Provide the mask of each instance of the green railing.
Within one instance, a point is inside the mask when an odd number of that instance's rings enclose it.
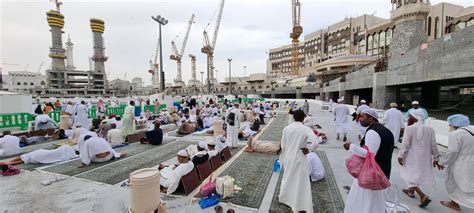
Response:
[[[28,123],[33,120],[33,116],[29,113],[10,113],[6,114],[0,114],[0,128],[9,128],[20,127],[21,130],[27,130],[28,128]]]
[[[125,110],[125,106],[120,106],[118,107],[110,107],[106,109],[106,111],[105,115],[108,116],[112,114],[122,117],[124,113]]]
[[[57,110],[56,110],[49,112],[48,115],[51,119],[57,123],[61,122],[60,121],[60,115],[61,111]]]
[[[155,111],[156,109],[155,105],[145,105],[144,108],[145,113],[148,110],[150,110],[150,112],[157,112]],[[159,108],[160,111],[167,108],[167,104],[161,104]]]

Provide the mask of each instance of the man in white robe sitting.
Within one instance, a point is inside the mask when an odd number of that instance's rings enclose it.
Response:
[[[11,135],[11,131],[7,130],[3,132],[3,136],[4,137],[0,138],[0,157],[13,155],[17,154],[22,153],[22,150],[20,146],[20,138],[15,136]]]
[[[79,157],[83,164],[81,167],[88,165],[92,162],[104,162],[118,158],[126,156],[125,154],[118,153],[114,151],[110,145],[105,139],[97,137],[93,137],[89,135],[84,137],[84,144],[80,147],[79,152]]]
[[[174,165],[166,166],[162,164],[159,165],[160,174],[161,178],[160,179],[160,183],[162,191],[168,194],[174,193],[178,187],[181,178],[185,175],[192,171],[195,165],[189,160],[189,156],[185,150],[180,150],[177,155],[178,164]]]
[[[216,148],[216,142],[215,140],[211,140],[207,142],[208,151],[207,152],[209,156],[209,160],[212,157],[216,156],[220,153],[219,152]]]
[[[218,150],[220,152],[227,147],[228,147],[227,142],[226,144],[226,139],[225,135],[222,134],[215,137],[216,150]]]
[[[35,130],[44,130],[54,128],[52,129],[57,128],[57,126],[56,122],[53,121],[48,115],[44,114],[39,114],[35,119]]]
[[[303,150],[303,152],[306,156],[308,160],[309,165],[310,177],[311,182],[315,182],[324,179],[325,175],[325,170],[323,165],[320,159],[316,153],[314,152],[310,152],[307,150]]]

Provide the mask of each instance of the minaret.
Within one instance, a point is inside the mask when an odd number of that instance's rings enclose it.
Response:
[[[55,88],[62,88],[64,84],[65,58],[66,58],[65,51],[62,45],[62,33],[63,33],[62,29],[64,25],[64,16],[58,11],[54,11],[52,10],[46,13],[48,23],[51,28],[52,41],[52,45],[50,48],[50,52],[49,57],[52,58],[51,69],[47,73],[47,78],[50,83],[47,84]]]
[[[68,41],[64,44],[66,44],[66,56],[67,54],[66,63],[66,69],[69,70],[75,70],[76,67],[74,67],[73,58],[73,45],[74,45],[71,41],[69,34],[68,37]]]
[[[414,48],[419,46],[427,41],[427,36],[424,30],[425,22],[427,16],[430,10],[430,4],[429,0],[416,0],[412,1],[398,0],[391,0],[392,6],[395,9],[391,11],[391,18],[395,23],[395,28],[393,34],[393,39],[390,45],[391,56],[395,58],[401,57],[407,51]]]
[[[107,81],[104,62],[109,58],[104,55],[104,50],[103,39],[102,35],[105,29],[105,25],[103,20],[95,18],[91,18],[90,21],[90,26],[93,33],[93,54],[92,59],[94,62],[94,75],[101,75],[102,77],[104,88],[107,88]]]

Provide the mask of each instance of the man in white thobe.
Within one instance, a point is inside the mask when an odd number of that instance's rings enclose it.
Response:
[[[77,112],[75,119],[75,124],[79,123],[83,125],[81,126],[86,129],[89,129],[90,127],[90,125],[88,117],[88,108],[85,103],[85,101],[81,101],[81,104],[78,106],[77,107],[76,114]]]
[[[124,156],[123,154],[115,152],[110,145],[105,139],[97,137],[93,137],[89,135],[84,137],[84,143],[80,147],[78,143],[79,153],[79,157],[83,164],[83,166],[89,165],[92,162],[105,162],[117,158]]]
[[[343,99],[338,99],[337,102],[338,102],[336,106],[334,107],[333,112],[333,113],[335,117],[335,121],[337,137],[336,139],[339,140],[340,138],[340,134],[343,134],[343,141],[345,142],[347,139],[347,134],[350,130],[350,127],[348,122],[347,117],[350,113],[348,108],[347,106],[343,104]]]
[[[313,210],[312,195],[311,191],[309,166],[307,158],[303,152],[307,152],[311,149],[313,149],[319,144],[319,140],[313,132],[312,129],[306,126],[302,123],[305,116],[304,112],[300,110],[296,110],[293,115],[295,122],[289,125],[283,129],[281,145],[281,153],[280,158],[283,174],[281,185],[280,187],[279,202],[287,205],[291,208],[293,212],[304,211],[311,213]]]
[[[55,123],[48,115],[44,114],[41,114],[36,117],[34,123],[35,121],[35,130],[40,130],[53,129],[57,127],[56,121]]]
[[[160,184],[163,189],[168,194],[175,192],[179,185],[180,179],[185,175],[192,171],[194,169],[194,165],[189,159],[188,153],[184,150],[180,150],[177,155],[178,165],[174,165],[166,166],[162,164],[159,165],[161,179],[160,177]]]
[[[392,133],[394,136],[394,141],[398,148],[401,145],[399,140],[400,136],[400,132],[401,130],[404,126],[405,121],[405,117],[401,111],[397,109],[397,104],[395,103],[391,103],[390,106],[391,108],[384,113],[384,123],[385,127],[389,129]]]
[[[366,102],[365,100],[361,100],[359,105],[356,110],[357,117],[356,121],[360,132],[358,138],[359,136],[359,141],[365,133],[366,129],[366,127],[362,126],[360,122],[359,123],[359,119],[361,115],[362,111],[364,111],[370,108],[367,104],[366,106]]]
[[[394,145],[393,144],[393,137],[390,131],[378,122],[378,117],[376,111],[370,108],[361,112],[360,124],[369,128],[361,142],[360,146],[358,146],[349,142],[344,144],[344,148],[350,152],[363,158],[367,158],[367,150],[361,147],[365,145],[368,147],[369,151],[375,154],[375,160],[385,174],[387,178],[390,178],[391,166],[391,162]],[[346,200],[344,212],[347,213],[381,213],[385,212],[386,196],[386,190],[375,190],[365,189],[359,186],[358,179],[354,179]]]
[[[11,131],[7,130],[3,132],[3,136],[4,137],[0,138],[0,157],[13,155],[17,154],[22,153],[22,149],[20,147],[20,138],[15,136],[11,135]]]
[[[115,124],[111,124],[111,128],[113,128],[109,130],[106,137],[110,145],[113,146],[119,145],[123,143],[123,139],[121,135],[122,131],[119,129],[117,129]]]
[[[433,128],[424,125],[424,113],[419,109],[412,111],[408,121],[409,125],[406,129],[400,148],[398,161],[401,166],[400,169],[400,175],[405,181],[409,189],[402,189],[403,192],[411,198],[415,198],[415,191],[420,196],[420,207],[426,207],[431,201],[428,196],[422,192],[421,186],[432,187],[436,184],[432,170],[432,165],[437,165],[440,170],[441,168],[438,163],[439,155],[436,139],[436,134]]]
[[[450,126],[450,130],[448,144],[448,152],[441,159],[440,164],[447,167],[445,183],[448,194],[452,201],[441,201],[441,204],[445,206],[458,211],[461,210],[460,205],[474,210],[474,183],[472,180],[472,176],[474,173],[474,130],[473,126],[469,126],[470,122],[468,117],[460,114],[449,116],[447,120]]]
[[[412,108],[411,108],[407,111],[405,115],[407,119],[408,117],[409,119],[410,113],[412,110],[421,109],[424,113],[424,118],[425,120],[428,119],[428,113],[425,109],[420,107],[420,105],[418,101],[413,101],[412,104]]]
[[[56,149],[51,150],[41,149],[35,150],[26,154],[24,154],[9,161],[8,164],[12,165],[25,163],[26,164],[30,163],[31,164],[43,164],[54,163],[69,160],[78,157],[75,152],[74,147],[67,145],[63,145]]]
[[[234,106],[228,109],[225,116],[227,124],[226,132],[227,134],[227,143],[229,147],[236,147],[239,141],[238,136],[240,125],[241,114],[239,109],[239,105],[235,104]],[[229,115],[230,113],[234,113],[234,125],[230,125],[228,122]]]
[[[310,174],[310,178],[311,182],[315,182],[321,180],[325,177],[325,170],[323,165],[320,159],[316,153],[314,152],[305,153],[305,154],[308,160]]]
[[[329,100],[329,112],[332,112],[333,111],[334,103],[331,97]]]

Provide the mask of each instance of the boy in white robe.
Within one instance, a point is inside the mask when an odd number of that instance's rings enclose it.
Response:
[[[309,176],[310,176],[308,161],[303,151],[308,149],[308,140],[310,142],[309,149],[314,149],[319,144],[319,140],[311,129],[302,123],[305,117],[304,111],[296,110],[293,115],[295,122],[294,122],[283,129],[281,145],[281,151],[280,160],[283,171],[283,175],[280,189],[279,202],[287,205],[291,208],[293,212],[304,211],[311,213],[313,210],[312,196]]]
[[[314,152],[310,152],[307,150],[305,150],[304,153],[306,156],[308,160],[310,174],[310,178],[311,182],[315,182],[324,179],[325,175],[325,170],[323,165],[320,159],[316,153]]]
[[[160,181],[161,189],[168,194],[174,193],[178,187],[181,178],[190,172],[194,169],[194,164],[189,160],[189,156],[185,150],[180,150],[177,155],[178,165],[174,165],[166,166],[162,164],[159,165],[160,175],[161,176]]]
[[[441,159],[440,164],[447,167],[445,184],[448,194],[452,201],[441,201],[441,204],[451,209],[459,211],[461,210],[460,205],[464,206],[471,209],[474,209],[474,183],[472,180],[472,174],[474,174],[474,127],[469,126],[470,122],[468,117],[460,114],[449,116],[447,120],[450,126],[450,130],[448,144],[448,152]]]
[[[411,114],[408,123],[409,125],[406,129],[400,148],[398,161],[401,166],[400,169],[400,174],[408,186],[408,189],[401,189],[406,194],[413,199],[415,196],[416,191],[420,197],[420,203],[419,207],[423,208],[427,206],[431,201],[428,196],[421,191],[421,186],[431,187],[435,185],[435,180],[432,171],[432,166],[437,165],[440,170],[441,168],[438,163],[439,155],[436,139],[436,134],[433,128],[424,125],[424,112],[418,109],[410,112]]]
[[[22,153],[22,150],[20,146],[20,138],[19,138],[15,136],[11,135],[11,131],[7,130],[3,132],[3,136],[4,137],[0,138],[0,157],[13,155],[17,154]]]

